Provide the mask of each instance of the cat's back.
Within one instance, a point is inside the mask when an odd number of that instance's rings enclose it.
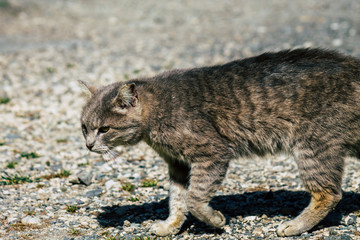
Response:
[[[309,80],[315,84],[320,81],[327,81],[332,80],[335,76],[343,77],[342,81],[347,81],[360,82],[360,77],[358,77],[360,72],[360,60],[354,57],[341,54],[335,51],[316,49],[297,49],[293,50],[286,50],[278,52],[268,52],[254,57],[236,60],[230,62],[225,64],[206,67],[201,67],[190,69],[179,69],[166,72],[154,78],[167,88],[181,87],[190,85],[192,90],[197,91],[196,86],[203,87],[216,85],[233,84],[228,87],[241,88],[242,85],[246,85],[251,83],[266,87],[268,85],[291,84],[303,80]]]
[[[360,63],[358,59],[331,51],[316,49],[297,49],[271,53],[265,53],[255,57],[237,60],[221,65],[183,70],[170,71],[155,77],[155,83],[160,91],[163,98],[178,106],[188,106],[192,109],[215,105],[224,108],[239,108],[249,106],[253,111],[256,105],[261,109],[271,103],[274,107],[280,104],[291,103],[310,105],[323,100],[323,102],[344,100],[358,97],[360,90]]]

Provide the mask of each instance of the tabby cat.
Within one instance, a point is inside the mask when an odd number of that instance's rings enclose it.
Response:
[[[296,49],[272,53],[265,53],[255,57],[233,61],[223,65],[182,70],[169,71],[151,78],[137,79],[126,82],[117,82],[104,87],[96,88],[85,83],[92,95],[83,109],[81,117],[82,128],[88,149],[96,153],[113,155],[115,146],[135,144],[142,140],[155,149],[168,165],[171,185],[169,202],[170,214],[166,220],[155,223],[150,230],[160,236],[175,234],[179,231],[189,212],[202,221],[216,228],[222,228],[226,221],[222,213],[209,206],[209,202],[221,184],[225,176],[230,160],[245,156],[271,154],[284,152],[293,156],[298,166],[303,183],[311,195],[311,203],[293,220],[280,225],[277,232],[279,236],[287,236],[298,235],[313,228],[335,207],[342,197],[341,182],[344,169],[344,158],[348,156],[360,157],[360,60],[322,49]]]

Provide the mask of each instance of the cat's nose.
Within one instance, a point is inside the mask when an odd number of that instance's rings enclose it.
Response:
[[[87,143],[86,145],[89,150],[91,151],[94,146],[94,143]]]

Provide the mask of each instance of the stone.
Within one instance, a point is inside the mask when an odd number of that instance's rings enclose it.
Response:
[[[73,175],[70,175],[68,179],[69,183],[76,184],[80,184],[80,181],[78,177]]]
[[[84,194],[84,197],[90,198],[91,197],[97,197],[102,196],[100,195],[104,192],[103,191],[102,189],[97,189],[89,191]]]
[[[341,235],[337,236],[337,239],[340,240],[352,240],[352,237],[347,234],[340,234]]]
[[[123,223],[123,226],[126,227],[130,227],[131,226],[131,222],[127,220],[126,219]]]
[[[54,172],[57,172],[63,168],[62,164],[60,163],[61,164],[56,164],[50,165],[50,169]]]
[[[250,221],[248,222],[256,220],[258,218],[255,216],[248,216],[243,219],[246,221]]]
[[[348,216],[344,219],[345,225],[352,225],[356,224],[357,217],[354,215],[350,215]]]
[[[23,218],[22,217],[21,223],[25,224],[36,225],[40,225],[41,223],[41,222],[40,218],[31,216],[27,216]]]
[[[91,183],[93,175],[92,172],[87,172],[83,171],[78,174],[77,175],[78,179],[80,183],[81,184],[85,184],[83,185],[89,186]]]
[[[95,177],[95,180],[103,180],[106,176],[106,174],[102,173],[97,173]]]
[[[80,240],[96,240],[101,238],[97,235],[91,235],[89,236],[83,236],[77,239]]]
[[[104,163],[99,170],[103,173],[110,172],[114,169],[108,165],[110,164],[108,164],[108,163]]]
[[[12,140],[16,139],[20,139],[22,137],[18,134],[7,134],[5,137],[5,139],[9,139]]]
[[[8,224],[13,224],[17,222],[18,222],[19,219],[18,218],[14,216],[9,216],[11,217],[8,217],[6,221],[7,221]]]
[[[109,191],[113,190],[114,191],[119,191],[121,189],[121,185],[120,183],[113,180],[110,180],[106,182],[105,185],[106,190]]]

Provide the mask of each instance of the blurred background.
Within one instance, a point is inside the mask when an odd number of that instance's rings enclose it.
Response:
[[[98,86],[112,82],[153,75],[174,68],[186,68],[217,64],[240,58],[253,56],[262,52],[301,47],[321,47],[360,57],[360,0],[354,0],[180,0],[116,0],[0,0],[0,185],[7,185],[0,188],[0,236],[9,239],[19,239],[32,234],[28,239],[73,239],[74,234],[91,236],[83,239],[98,239],[106,231],[127,234],[146,234],[146,227],[142,227],[142,222],[167,217],[166,201],[157,202],[166,198],[168,189],[167,170],[165,163],[144,144],[133,147],[120,148],[121,155],[115,161],[105,162],[99,155],[87,153],[81,132],[79,120],[82,105],[86,102],[77,80],[86,80]],[[278,224],[301,211],[307,200],[294,162],[283,157],[259,161],[251,160],[232,163],[227,179],[218,194],[234,196],[218,200],[219,209],[228,209],[226,214],[232,225],[229,235],[222,235],[224,240],[236,234],[241,240],[254,234],[265,239],[276,239],[275,229]],[[359,162],[348,163],[349,175],[344,182],[343,189],[348,192],[359,192]],[[357,215],[344,216],[359,209],[351,197],[345,203],[352,209],[342,208],[336,219],[347,219],[355,226]],[[348,240],[359,235],[355,227],[337,227],[330,231],[334,233],[350,231]],[[207,226],[199,224],[194,229],[201,229],[187,239],[205,239]],[[156,185],[153,189],[145,188],[140,183],[146,178],[156,179]],[[43,225],[35,229],[25,227],[21,224],[31,221]],[[8,181],[16,177],[27,184],[15,185]],[[84,209],[78,212],[69,213],[68,205]],[[124,191],[124,182],[130,182],[132,192]],[[109,214],[99,218],[104,206],[108,207]],[[241,216],[258,221],[248,221],[245,229]],[[245,192],[259,192],[260,195],[246,195]],[[143,208],[128,208],[134,204]],[[259,200],[257,205],[246,205]],[[320,232],[314,233],[322,237],[324,232]],[[185,228],[194,223],[194,218]],[[187,236],[187,229],[181,236]]]
[[[95,74],[97,79],[102,78],[96,70],[99,66],[108,65],[103,71],[116,74],[118,79],[135,69],[142,69],[155,72],[169,68],[190,67],[196,65],[212,64],[249,56],[265,51],[273,51],[287,48],[302,47],[320,47],[334,49],[357,56],[360,54],[360,3],[356,0],[337,1],[333,0],[318,1],[312,0],[293,1],[279,0],[261,0],[251,1],[231,0],[219,1],[215,0],[199,1],[155,1],[125,0],[117,1],[105,0],[101,1],[87,0],[0,0],[0,52],[5,54],[26,51],[46,51],[53,50],[78,66],[85,67],[88,74]]]

